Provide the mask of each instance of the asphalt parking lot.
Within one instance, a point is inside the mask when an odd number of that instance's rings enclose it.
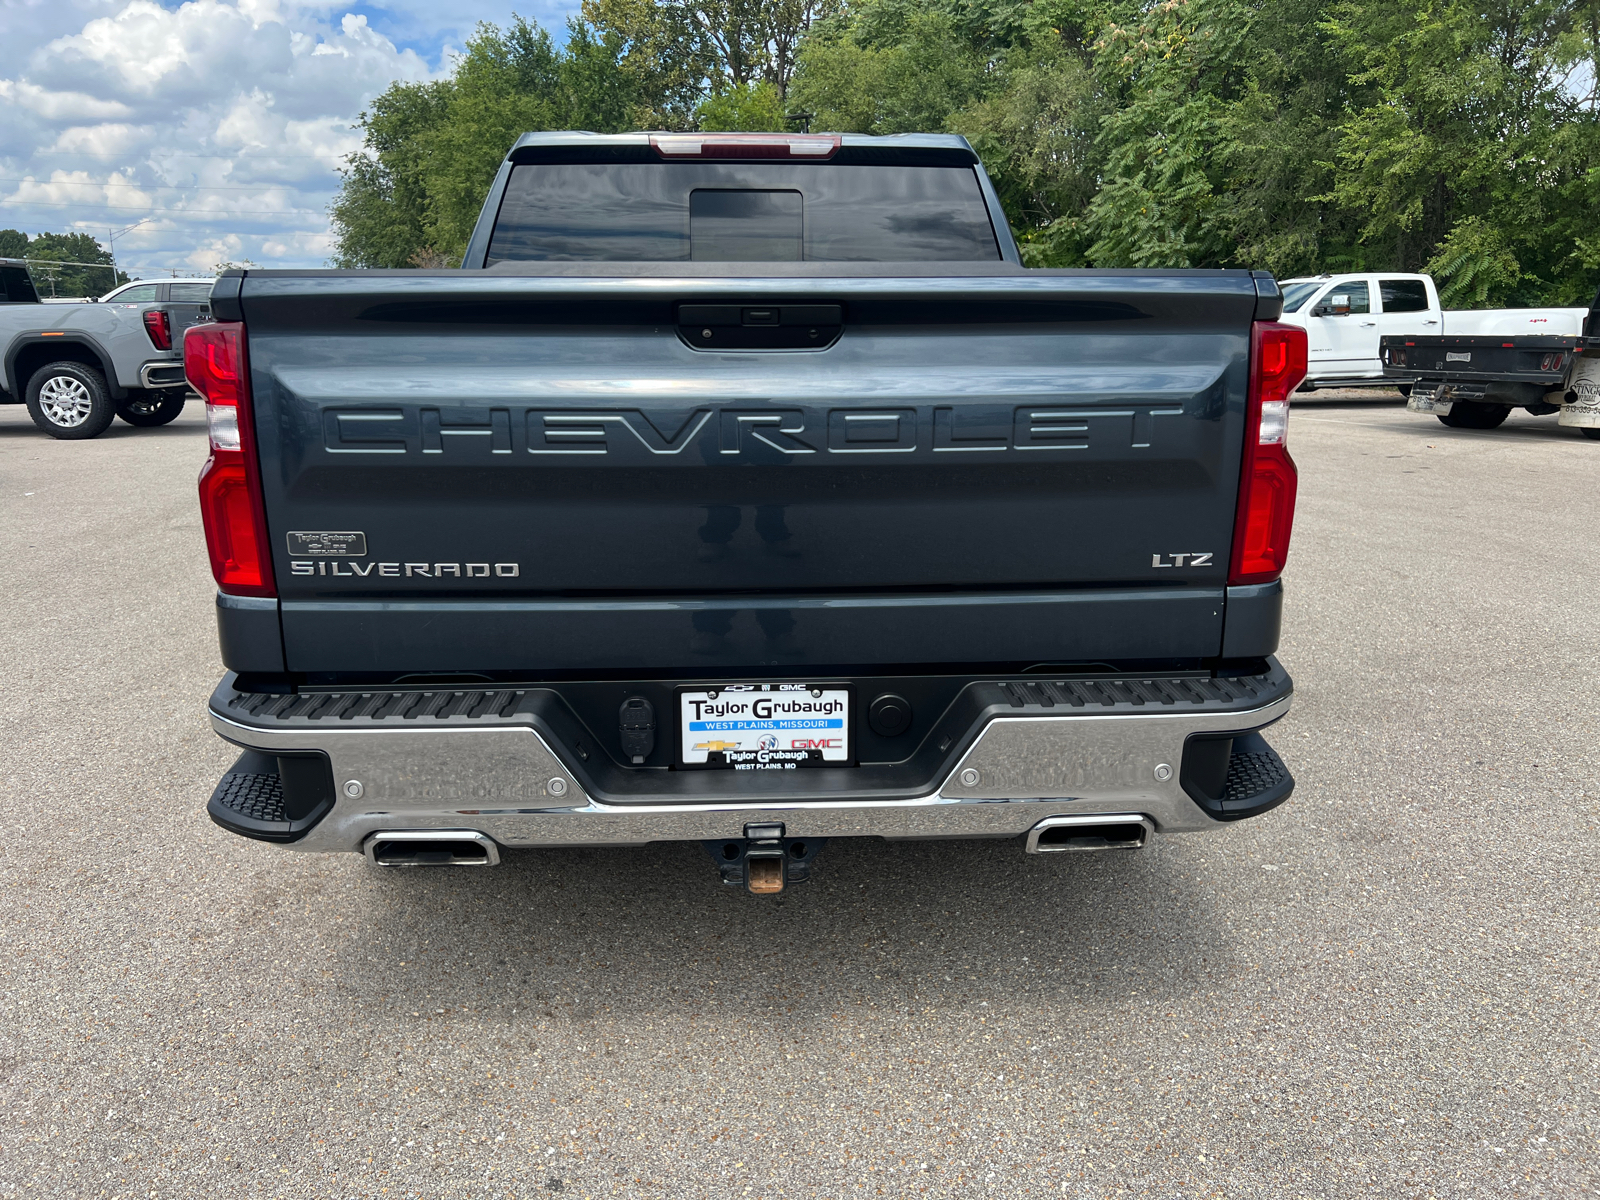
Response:
[[[771,902],[724,892],[698,846],[512,854],[494,871],[382,872],[353,856],[303,856],[226,835],[203,816],[204,800],[234,755],[208,731],[203,704],[218,675],[208,570],[193,492],[206,436],[197,408],[161,430],[122,426],[88,444],[47,440],[15,406],[0,416],[0,1197],[1067,1196],[1577,1196],[1600,1192],[1600,688],[1600,445],[1521,413],[1496,432],[1454,431],[1388,403],[1334,399],[1299,404],[1291,428],[1302,483],[1282,659],[1298,682],[1295,711],[1270,735],[1300,781],[1289,805],[1223,834],[1165,838],[1140,855],[1026,857],[1017,844],[831,844],[814,881]]]

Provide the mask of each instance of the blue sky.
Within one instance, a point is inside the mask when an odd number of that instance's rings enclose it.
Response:
[[[117,229],[116,256],[123,269],[145,277],[177,270],[206,274],[221,259],[283,267],[325,265],[330,245],[326,208],[337,186],[340,158],[360,145],[353,125],[364,105],[395,80],[437,77],[479,20],[505,24],[514,8],[477,0],[402,0],[381,4],[318,5],[286,0],[4,0],[0,24],[7,50],[0,71],[0,228],[91,233],[103,243]],[[559,35],[577,0],[533,0],[514,9]]]

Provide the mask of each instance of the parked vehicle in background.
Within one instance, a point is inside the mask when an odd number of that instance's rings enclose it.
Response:
[[[244,752],[215,788],[207,811],[232,833],[399,866],[492,865],[504,846],[584,846],[698,839],[724,884],[766,894],[805,878],[828,837],[1009,838],[1028,853],[1138,849],[1153,834],[1218,829],[1281,804],[1294,780],[1260,732],[1288,711],[1293,685],[1275,658],[1296,482],[1285,444],[1290,393],[1305,374],[1305,331],[1276,322],[1282,298],[1267,272],[1025,270],[990,182],[967,141],[951,135],[675,135],[527,134],[502,164],[460,270],[228,272],[212,292],[217,321],[189,331],[189,376],[206,399],[213,451],[199,483],[226,674],[209,702],[213,729]]]
[[[1490,429],[1500,426],[1512,410],[1519,407],[1534,415],[1558,414],[1558,424],[1576,429],[1585,437],[1600,441],[1600,340],[1590,335],[1600,328],[1600,296],[1599,292],[1576,332],[1524,335],[1384,337],[1380,348],[1386,378],[1410,384],[1409,410],[1436,415],[1441,422],[1455,428]]]
[[[53,437],[74,441],[99,436],[117,416],[134,426],[156,426],[172,421],[182,412],[188,392],[182,364],[182,338],[189,327],[209,318],[209,299],[194,290],[207,283],[199,280],[126,285],[102,300],[48,305],[41,303],[26,262],[0,259],[0,350],[3,354],[0,403],[25,403],[36,426]],[[152,298],[141,292],[129,293],[132,288],[155,288]]]
[[[123,285],[99,298],[101,303],[165,303],[169,302],[206,303],[215,280],[212,276],[158,280],[138,280]]]
[[[1396,386],[1408,394],[1409,382],[1387,374],[1380,353],[1381,339],[1429,336],[1578,336],[1587,308],[1542,308],[1482,310],[1442,310],[1432,276],[1392,272],[1369,272],[1325,275],[1284,281],[1284,322],[1307,329],[1309,362],[1308,377],[1301,390],[1337,387]]]

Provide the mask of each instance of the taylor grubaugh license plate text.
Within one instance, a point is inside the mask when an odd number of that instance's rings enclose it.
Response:
[[[849,763],[849,690],[798,684],[732,685],[716,690],[680,692],[682,744],[681,761],[685,764],[748,770],[791,770],[799,767]]]

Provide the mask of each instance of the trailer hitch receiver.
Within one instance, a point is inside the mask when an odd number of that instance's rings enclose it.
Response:
[[[783,823],[753,823],[745,825],[743,838],[706,841],[703,845],[716,863],[724,886],[741,889],[755,895],[773,895],[781,893],[787,885],[803,882],[810,878],[812,868],[827,839],[787,837]]]

